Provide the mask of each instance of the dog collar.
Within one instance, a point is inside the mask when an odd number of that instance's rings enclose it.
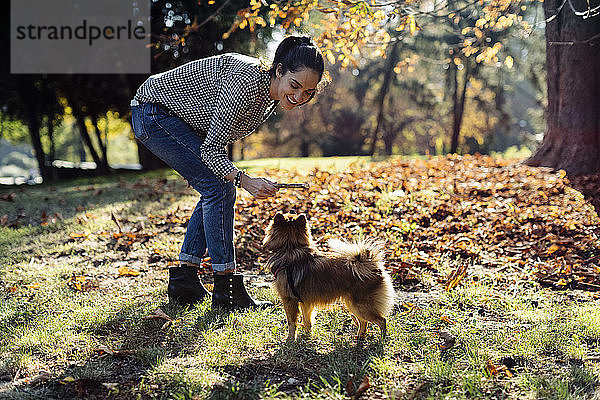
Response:
[[[287,283],[291,290],[293,295],[298,299],[298,301],[302,303],[303,301],[297,292],[292,280],[292,276],[291,274],[287,274]],[[280,266],[280,267],[274,270],[273,269],[273,274],[275,278],[276,278],[279,273],[283,270],[286,269],[286,266]]]

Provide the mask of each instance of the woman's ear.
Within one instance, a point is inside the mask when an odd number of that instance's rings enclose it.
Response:
[[[283,74],[282,73],[282,64],[280,63],[278,63],[276,67],[275,74],[277,78],[281,78]]]

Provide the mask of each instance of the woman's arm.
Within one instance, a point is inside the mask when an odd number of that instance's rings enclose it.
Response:
[[[274,182],[271,181],[265,178],[255,178],[251,177],[243,172],[241,172],[240,186],[244,189],[248,191],[252,196],[258,199],[264,199],[275,195],[278,190],[278,188],[274,186]],[[238,170],[234,170],[225,176],[226,180],[234,181],[237,174]]]

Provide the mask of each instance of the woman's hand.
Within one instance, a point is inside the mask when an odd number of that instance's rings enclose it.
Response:
[[[254,198],[259,199],[265,199],[273,196],[278,192],[278,188],[274,186],[274,182],[271,181],[265,178],[254,178],[242,173],[241,178],[241,187],[250,193]]]

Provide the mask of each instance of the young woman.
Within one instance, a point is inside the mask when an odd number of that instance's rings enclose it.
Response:
[[[212,307],[235,307],[244,308],[270,304],[254,300],[247,294],[241,274],[237,274],[233,239],[236,187],[245,189],[257,199],[264,199],[275,195],[277,191],[273,181],[263,177],[253,177],[240,170],[228,159],[225,146],[250,134],[271,115],[279,103],[286,111],[311,101],[323,76],[324,66],[322,54],[309,37],[289,36],[279,44],[270,69],[264,68],[257,59],[233,53],[229,53],[193,61],[166,72],[151,76],[141,85],[132,101],[132,123],[136,138],[146,147],[184,177],[201,196],[190,218],[179,257],[179,266],[169,268],[168,298],[183,303],[193,303],[210,295],[198,278],[197,271],[207,248],[211,259],[214,276]]]

